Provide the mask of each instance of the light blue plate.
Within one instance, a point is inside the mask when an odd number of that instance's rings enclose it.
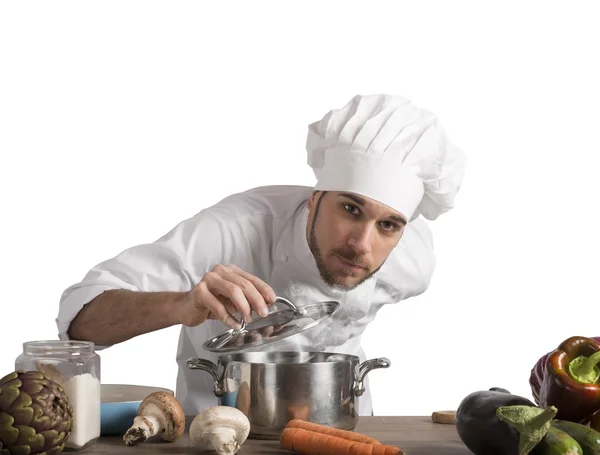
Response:
[[[163,391],[171,394],[175,394],[172,390],[158,387],[135,385],[117,384],[101,384],[101,435],[123,435],[132,424],[134,419],[137,414],[139,406],[145,397],[151,393],[157,391]]]

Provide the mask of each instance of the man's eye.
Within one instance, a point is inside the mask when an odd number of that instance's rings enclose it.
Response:
[[[348,212],[354,215],[358,215],[359,213],[358,207],[352,204],[344,204],[344,209]]]
[[[394,223],[387,221],[385,221],[381,223],[383,228],[387,231],[395,231],[399,229],[399,226]]]

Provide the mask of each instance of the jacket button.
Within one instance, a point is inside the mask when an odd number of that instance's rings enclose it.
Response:
[[[290,287],[290,291],[294,294],[298,295],[303,293],[303,289],[302,285],[294,283]]]
[[[287,262],[289,259],[288,255],[285,252],[281,254],[281,259],[283,262]]]

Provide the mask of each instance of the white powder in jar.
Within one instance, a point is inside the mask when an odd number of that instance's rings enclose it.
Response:
[[[73,410],[73,417],[72,430],[70,436],[65,444],[65,448],[72,449],[80,449],[91,441],[99,438],[101,429],[100,420],[101,386],[100,381],[90,374],[87,373],[74,376],[62,385],[68,397]]]

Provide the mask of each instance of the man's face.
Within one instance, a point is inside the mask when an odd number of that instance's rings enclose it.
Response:
[[[353,193],[329,192],[314,192],[308,201],[309,215],[307,227],[307,239],[322,278],[328,285],[344,290],[351,290],[378,271],[400,239],[407,219],[401,214],[384,205],[373,200]]]

